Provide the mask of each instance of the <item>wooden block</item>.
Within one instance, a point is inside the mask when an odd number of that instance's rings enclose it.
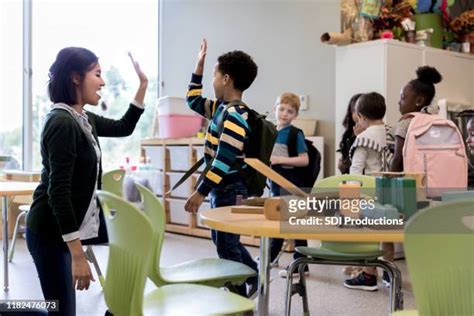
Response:
[[[296,217],[300,218],[305,217],[308,213],[309,209],[298,209],[296,212],[290,213],[288,204],[291,199],[299,199],[302,197],[292,196],[286,196],[282,197],[275,197],[269,198],[265,201],[264,208],[264,214],[266,219],[268,220],[283,221],[287,220],[291,217]]]
[[[265,201],[264,212],[265,218],[268,220],[274,220],[278,221],[281,220],[281,206],[282,202],[283,202],[281,198],[270,198],[272,199],[268,199]]]
[[[248,198],[250,199],[246,199],[242,200],[242,205],[251,206],[258,206],[263,207],[265,202],[268,199],[266,198]]]
[[[246,214],[264,214],[264,208],[262,207],[254,206],[240,205],[238,206],[232,206],[231,209],[231,213]]]

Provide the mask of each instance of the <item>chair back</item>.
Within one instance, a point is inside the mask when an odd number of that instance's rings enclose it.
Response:
[[[162,204],[153,192],[144,186],[138,183],[135,184],[141,194],[141,198],[143,205],[143,210],[150,221],[153,229],[156,240],[156,245],[152,255],[152,262],[148,277],[158,286],[168,284],[163,279],[160,273],[160,262],[162,246],[164,240],[164,236],[166,220],[166,215]]]
[[[407,222],[405,230],[405,240],[404,247],[409,271],[419,315],[474,315],[474,207],[474,199],[442,203],[438,205],[421,210]]]
[[[104,173],[102,176],[102,189],[117,195],[121,197],[123,196],[123,183],[125,175],[125,170],[119,169],[115,170],[114,170]]]
[[[149,250],[155,248],[154,232],[150,222],[146,216],[132,204],[109,192],[99,190],[97,194],[103,208],[109,239],[109,254],[107,270],[104,288],[104,297],[110,312],[115,315],[142,315],[144,293],[146,278],[150,267],[152,254]]]
[[[360,183],[362,193],[369,196],[375,196],[375,177],[360,175],[344,174],[346,175],[340,175],[328,177],[316,182],[311,193],[335,192],[339,192],[339,185],[347,182],[356,183]],[[342,242],[322,241],[320,246],[337,252],[346,253],[351,253],[372,252],[379,249],[379,243],[352,243]]]

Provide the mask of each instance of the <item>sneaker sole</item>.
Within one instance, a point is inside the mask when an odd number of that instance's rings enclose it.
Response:
[[[347,288],[352,289],[353,289],[369,291],[376,291],[378,290],[378,286],[377,285],[373,286],[369,286],[357,285],[358,286],[349,285],[345,283],[342,284]]]

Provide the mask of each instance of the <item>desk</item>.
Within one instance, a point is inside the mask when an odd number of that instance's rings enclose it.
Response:
[[[257,314],[263,316],[268,315],[269,293],[269,269],[270,238],[299,239],[317,239],[325,241],[366,242],[403,242],[403,231],[393,230],[348,229],[343,229],[327,227],[322,227],[318,228],[318,233],[303,234],[293,233],[280,233],[280,221],[274,221],[266,220],[264,216],[259,214],[241,214],[231,213],[231,207],[222,207],[203,211],[200,215],[203,223],[213,229],[230,233],[250,235],[260,237],[259,277],[258,291]],[[401,282],[397,280],[398,288],[398,293],[393,292],[391,304],[392,310],[402,307],[402,302],[394,302],[393,296],[401,299]],[[392,269],[396,269],[396,276],[400,276],[398,269],[393,265]]]
[[[17,195],[31,195],[38,185],[38,182],[25,182],[8,181],[4,182],[0,182],[0,195],[2,198],[3,205],[2,209],[3,225],[3,237],[2,244],[3,242],[4,268],[4,291],[8,291],[9,284],[8,263],[8,197],[13,197]]]

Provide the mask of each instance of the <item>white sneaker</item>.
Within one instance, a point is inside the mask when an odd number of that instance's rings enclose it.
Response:
[[[279,273],[278,273],[281,278],[287,278],[288,273],[286,268],[285,270],[284,268],[284,270],[279,271]],[[295,271],[293,274],[293,278],[299,277],[299,275],[298,271]],[[309,269],[308,271],[305,271],[304,274],[306,277],[310,275]]]

